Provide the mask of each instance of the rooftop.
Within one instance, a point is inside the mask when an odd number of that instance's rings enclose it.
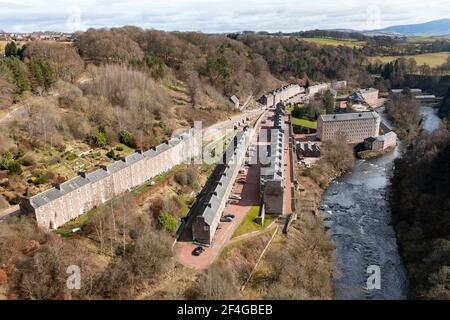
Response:
[[[380,117],[377,112],[362,112],[358,113],[341,113],[335,114],[321,115],[320,118],[323,122],[346,121],[352,120],[369,119],[379,119]]]

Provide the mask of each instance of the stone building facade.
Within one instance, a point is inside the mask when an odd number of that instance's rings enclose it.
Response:
[[[391,147],[395,147],[397,143],[397,136],[395,132],[392,131],[377,137],[371,137],[367,138],[364,142],[366,151],[367,150],[378,151],[382,151],[386,149]]]
[[[280,102],[284,103],[298,95],[299,95],[305,92],[304,88],[297,84],[290,84],[272,91],[268,93],[261,98],[261,102],[265,105],[266,108],[272,108],[276,107]]]
[[[331,86],[330,83],[322,83],[314,85],[307,87],[306,89],[306,94],[309,96],[314,96],[315,94],[322,93],[329,89],[330,89]]]
[[[207,193],[201,201],[199,211],[195,217],[192,224],[192,229],[193,241],[207,245],[211,245],[219,224],[221,217],[233,188],[234,182],[238,175],[248,147],[251,136],[251,130],[245,129],[238,132],[233,142],[228,147],[224,154],[223,159],[217,166],[211,178],[216,179],[212,186],[208,186],[208,190],[203,190]]]
[[[317,127],[317,137],[322,141],[327,141],[331,140],[339,133],[346,135],[348,143],[358,143],[362,142],[369,137],[377,137],[379,134],[381,119],[377,112],[363,112],[361,113],[345,113],[322,115],[318,118]]]
[[[351,95],[349,97],[350,102],[360,104],[364,104],[368,106],[373,107],[377,105],[378,104],[379,96],[379,90],[374,88],[369,88],[365,89],[360,89]]]
[[[285,153],[286,142],[285,135],[286,130],[285,119],[285,112],[280,106],[275,112],[273,122],[273,127],[267,128],[267,133],[263,133],[268,139],[267,151],[266,153],[267,157],[261,167],[260,177],[261,177],[262,196],[265,212],[270,213],[282,214],[284,206],[284,193],[285,183],[284,179]]]
[[[93,172],[87,173],[81,173],[75,178],[34,196],[23,198],[20,205],[21,213],[35,215],[38,225],[47,230],[55,229],[74,219],[90,210],[139,185],[170,169],[174,166],[190,160],[201,155],[201,133],[192,129],[160,145],[145,152],[136,152],[131,155]]]

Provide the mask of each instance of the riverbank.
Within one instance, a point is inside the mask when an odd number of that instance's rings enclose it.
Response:
[[[361,151],[357,153],[358,158],[366,160],[378,158],[390,153],[394,151],[395,149],[395,147],[389,147],[383,150],[377,151],[375,151],[369,150]]]
[[[435,110],[429,107],[422,107],[420,112],[424,119],[422,127],[423,129],[405,150],[402,158],[397,160],[392,180],[392,193],[391,202],[393,214],[393,222],[398,240],[400,252],[406,268],[412,296],[417,299],[450,299],[450,290],[448,286],[450,258],[449,224],[450,208],[450,190],[447,185],[450,178],[450,135],[445,129]]]

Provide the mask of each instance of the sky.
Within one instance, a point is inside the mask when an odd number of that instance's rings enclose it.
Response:
[[[169,31],[199,31],[209,33],[233,32],[246,30],[275,32],[280,31],[286,32],[316,29],[341,29],[372,30],[394,25],[426,22],[435,19],[450,18],[450,7],[447,0],[331,0],[181,0],[125,0],[0,0],[0,30],[11,32],[52,31],[73,32],[89,28],[116,27],[126,25],[135,25],[147,29],[157,29]]]

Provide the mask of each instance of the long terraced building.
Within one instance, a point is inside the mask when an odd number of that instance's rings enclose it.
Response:
[[[131,189],[144,183],[178,165],[197,157],[201,154],[201,133],[192,129],[145,152],[136,152],[110,165],[89,173],[81,173],[76,177],[55,187],[31,197],[23,198],[20,205],[22,214],[31,214],[35,215],[38,225],[47,230],[55,229],[76,218],[94,208]]]

